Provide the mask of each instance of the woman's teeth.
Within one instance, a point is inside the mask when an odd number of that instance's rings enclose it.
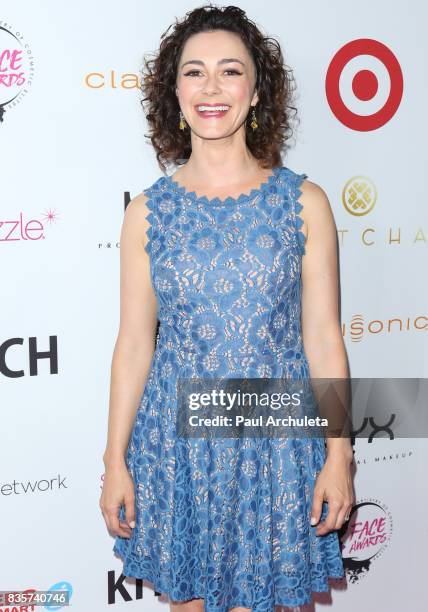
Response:
[[[197,110],[200,112],[213,111],[211,112],[227,111],[230,107],[226,105],[212,106],[208,106],[200,105],[202,106],[197,106]]]

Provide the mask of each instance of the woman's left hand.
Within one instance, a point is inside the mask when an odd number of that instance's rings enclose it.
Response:
[[[315,517],[315,521],[311,521],[311,524],[317,524],[321,516],[323,500],[328,502],[328,514],[323,522],[318,525],[316,531],[317,536],[324,535],[333,530],[340,529],[343,524],[349,518],[349,514],[355,502],[355,497],[352,480],[351,470],[352,460],[347,453],[335,452],[328,454],[321,470],[318,475],[315,483],[311,517]]]

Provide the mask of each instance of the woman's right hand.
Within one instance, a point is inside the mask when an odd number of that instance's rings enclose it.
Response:
[[[100,507],[108,529],[111,535],[129,538],[135,525],[135,509],[134,505],[135,501],[134,485],[125,463],[110,465],[106,467],[102,492],[99,502]],[[125,506],[125,512],[126,522],[119,521],[119,512],[121,504]]]

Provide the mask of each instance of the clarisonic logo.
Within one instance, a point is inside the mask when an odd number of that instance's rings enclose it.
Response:
[[[23,212],[19,212],[19,217],[14,219],[4,220],[0,219],[0,242],[14,242],[24,240],[30,240],[35,241],[47,238],[45,237],[44,231],[49,223],[49,226],[58,219],[59,215],[55,210],[48,210],[43,215],[43,219],[26,219]]]
[[[362,341],[363,337],[366,333],[370,334],[395,333],[415,331],[428,331],[428,315],[419,315],[403,317],[394,317],[386,320],[376,319],[365,321],[363,314],[355,314],[350,320],[349,324],[342,323],[342,332],[343,336],[349,336],[353,342],[357,342]]]

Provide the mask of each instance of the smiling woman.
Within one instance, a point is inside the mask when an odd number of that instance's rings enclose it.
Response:
[[[186,44],[186,55],[182,55],[179,62],[176,93],[179,99],[181,110],[185,104],[185,98],[189,97],[189,104],[192,97],[196,98],[201,97],[206,100],[197,100],[193,107],[202,118],[212,117],[221,118],[231,107],[234,100],[239,102],[246,93],[245,89],[254,88],[255,78],[255,68],[248,52],[243,45],[240,50],[243,59],[232,57],[222,58],[217,61],[213,56],[209,64],[200,59],[186,59],[187,55],[197,50],[198,44],[198,35],[195,36]],[[208,87],[212,78],[218,81],[222,91],[222,101],[217,95],[212,96],[201,92],[202,83],[205,90],[208,80]],[[223,40],[225,35],[230,38],[230,34],[220,30],[213,30],[209,38],[214,46],[219,45],[224,48]],[[184,69],[189,66],[197,65],[201,68]],[[238,70],[236,64],[241,66],[241,71]],[[216,98],[214,100],[208,99],[212,97]],[[213,107],[217,110],[209,110]],[[189,76],[190,82],[186,81]],[[201,34],[206,38],[206,34]]]
[[[281,154],[291,134],[291,80],[278,43],[267,37],[236,7],[217,8],[210,5],[191,11],[163,38],[156,58],[148,62],[143,84],[150,135],[160,167],[180,165],[174,175],[160,177],[127,205],[121,236],[121,322],[113,360],[108,442],[105,454],[106,474],[100,504],[108,527],[116,537],[113,550],[123,561],[123,574],[152,582],[156,591],[168,594],[172,612],[270,612],[277,606],[297,606],[311,602],[312,593],[329,590],[328,580],[345,576],[337,532],[353,504],[350,471],[352,451],[348,440],[327,441],[328,456],[323,437],[282,437],[187,438],[176,434],[181,380],[266,378],[301,379],[345,376],[346,357],[338,319],[335,227],[328,200],[321,188],[282,164]]]
[[[232,111],[232,101],[241,112],[251,113],[253,123],[256,115],[257,130],[248,122],[243,123],[248,150],[259,162],[261,168],[272,168],[281,162],[281,152],[286,150],[293,132],[292,123],[298,122],[297,110],[293,105],[294,79],[292,70],[285,64],[280,46],[275,39],[264,36],[255,23],[248,19],[243,11],[237,7],[226,7],[222,10],[211,7],[203,7],[188,13],[184,19],[176,23],[172,33],[169,27],[162,36],[161,48],[154,58],[145,59],[142,77],[142,102],[149,127],[148,135],[155,150],[160,167],[165,171],[169,164],[180,166],[188,161],[192,148],[192,131],[188,129],[193,117],[202,118],[194,106],[200,104],[227,104]],[[221,87],[221,96],[215,91],[202,91],[201,86],[210,88],[214,78]],[[200,44],[194,45],[202,34],[205,46],[200,51]],[[249,97],[255,94],[246,106],[242,104],[242,96]],[[193,91],[196,96],[188,102],[183,99]],[[226,32],[229,43],[223,45]],[[229,42],[235,37],[236,44]]]

